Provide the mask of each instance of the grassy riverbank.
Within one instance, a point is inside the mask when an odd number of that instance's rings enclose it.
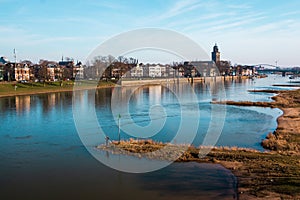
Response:
[[[270,151],[263,152],[242,148],[225,148],[227,147],[214,148],[204,157],[199,157],[199,152],[205,151],[205,147],[194,147],[182,145],[177,145],[165,144],[152,141],[138,141],[132,140],[128,141],[114,142],[107,147],[103,145],[97,148],[116,153],[133,155],[138,157],[145,156],[151,159],[171,159],[178,158],[177,162],[186,162],[190,161],[218,163],[231,170],[238,179],[238,185],[239,199],[300,199],[300,105],[300,90],[295,90],[291,91],[278,91],[279,95],[273,97],[274,102],[259,102],[255,103],[251,102],[213,102],[241,106],[267,106],[276,107],[282,109],[284,113],[278,120],[278,127],[276,132],[269,134],[261,144]],[[164,148],[166,151],[156,151]]]
[[[76,89],[93,89],[98,88],[113,87],[116,85],[114,82],[106,81],[99,81],[101,82],[93,81],[76,81],[76,83],[73,81],[61,81],[63,82],[59,82],[31,83],[4,83],[0,84],[0,97],[14,96],[21,95],[29,95],[46,93],[57,92],[62,92],[73,91],[74,87],[75,83],[76,85]]]

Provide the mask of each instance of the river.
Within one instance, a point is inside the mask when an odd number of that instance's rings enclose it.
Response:
[[[78,134],[74,120],[74,107],[72,107],[73,92],[64,92],[26,96],[6,97],[0,98],[0,118],[1,122],[0,131],[0,199],[7,199],[140,199],[235,199],[236,180],[231,172],[218,165],[190,163],[175,163],[163,169],[153,172],[141,174],[131,174],[117,171],[102,164],[92,157],[82,141],[82,135]],[[184,130],[189,130],[190,123],[180,124],[182,114],[180,108],[191,111],[191,116],[186,120],[195,120],[193,114],[195,107],[188,107],[187,103],[191,97],[183,85],[178,91],[182,97],[183,103],[177,99],[169,87],[157,86],[145,86],[136,89],[128,88],[110,88],[93,91],[80,91],[80,97],[94,103],[87,106],[94,108],[98,122],[103,131],[112,139],[118,140],[118,127],[115,115],[111,113],[111,95],[115,92],[119,94],[130,94],[128,105],[129,116],[122,112],[122,102],[116,101],[117,112],[121,115],[120,122],[121,130],[120,135],[121,139],[127,139],[131,137],[127,130],[132,130],[136,138],[142,138],[152,133],[150,129],[144,133],[136,132],[134,124],[144,127],[156,121],[160,126],[160,121],[164,121],[162,128],[158,130],[151,130],[155,134],[151,138],[155,140],[166,142],[172,141],[175,132],[182,126]],[[234,146],[252,148],[263,151],[260,142],[269,132],[276,130],[276,119],[281,113],[279,109],[226,106],[224,122],[220,135],[216,141],[216,146]],[[185,143],[185,135],[196,146],[201,145],[213,118],[211,101],[219,98],[218,85],[198,83],[194,83],[192,87],[197,100],[196,104],[200,114],[196,121],[197,125],[194,133],[186,133],[173,143]],[[226,94],[223,98],[232,100],[271,101],[272,94],[262,93],[248,93],[247,89],[287,89],[271,86],[272,84],[289,82],[287,77],[271,76],[265,79],[225,81],[224,86]],[[98,129],[86,127],[86,131],[92,136],[99,135]],[[104,141],[93,140],[92,145],[96,145]],[[155,110],[157,105],[162,105],[163,110]],[[154,108],[153,113],[149,115],[150,107]]]

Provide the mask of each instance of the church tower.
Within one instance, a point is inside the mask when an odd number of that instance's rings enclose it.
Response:
[[[212,59],[215,63],[219,63],[220,61],[220,52],[219,52],[217,44],[215,44],[215,47],[214,45],[212,55]]]

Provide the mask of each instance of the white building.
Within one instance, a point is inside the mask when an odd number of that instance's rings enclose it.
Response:
[[[243,68],[242,66],[241,75],[244,76],[250,76],[254,75],[255,72],[253,71],[255,70],[254,67],[250,66],[244,66]]]
[[[166,66],[164,65],[160,65],[161,71],[161,77],[167,77],[167,73]]]
[[[77,62],[77,63],[73,68],[73,78],[79,79],[83,79],[84,77],[84,69],[81,62]]]
[[[137,64],[137,66],[130,70],[130,74],[132,78],[139,78],[144,76],[143,64]]]
[[[149,68],[149,77],[154,77],[152,78],[157,77],[162,77],[162,70],[160,65],[150,65]]]

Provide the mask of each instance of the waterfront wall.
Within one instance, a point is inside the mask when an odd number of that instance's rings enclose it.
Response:
[[[154,79],[144,79],[134,80],[136,79],[128,80],[122,80],[121,82],[121,86],[127,86],[146,85],[161,85],[165,84],[182,83],[191,83],[192,81],[195,82],[206,82],[215,81],[230,80],[243,79],[247,79],[250,77],[246,76],[217,76],[215,77],[197,77],[193,78],[193,80],[190,78],[174,78]]]

